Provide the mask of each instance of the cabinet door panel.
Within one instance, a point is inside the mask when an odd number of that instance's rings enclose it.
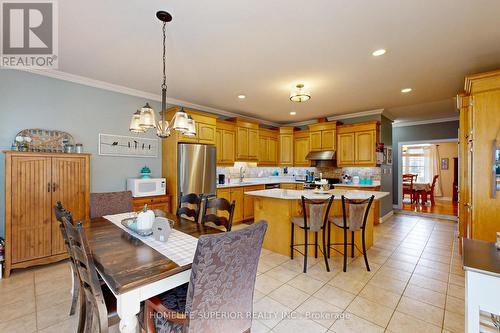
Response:
[[[376,154],[375,131],[361,131],[359,132],[355,132],[355,161],[357,165],[376,165]]]
[[[198,133],[197,131],[198,138],[200,143],[213,144],[215,143],[216,130],[216,126],[208,124],[200,123],[199,122],[197,127]]]
[[[52,207],[59,200],[64,207],[72,213],[72,216],[75,221],[85,220],[87,216],[86,187],[86,163],[85,158],[71,157],[53,157],[52,160]],[[66,251],[62,237],[59,229],[59,225],[54,214],[52,226],[52,255],[64,253]]]
[[[254,197],[246,195],[244,195],[243,200],[243,219],[245,220],[252,219],[254,216]],[[264,185],[259,185],[257,186],[251,186],[243,187],[243,193],[253,191],[266,189]]]
[[[230,190],[231,196],[231,201],[235,201],[235,207],[233,219],[233,223],[235,223],[239,222],[243,220],[243,188],[239,187],[237,188],[233,188]]]
[[[268,157],[267,159],[269,163],[273,165],[277,165],[277,155],[278,143],[277,139],[273,138],[269,138],[268,143]]]
[[[223,163],[224,159],[223,152],[223,142],[222,138],[223,134],[223,130],[219,129],[217,129],[216,132],[215,142],[216,150],[216,163],[218,164]]]
[[[309,166],[310,162],[306,159],[306,157],[310,150],[310,139],[307,137],[303,138],[296,138],[294,141],[294,165],[297,166]]]
[[[354,162],[355,156],[355,137],[354,133],[347,133],[338,135],[337,154],[337,166],[345,166],[354,165],[355,161]]]
[[[310,150],[312,151],[321,150],[322,148],[322,136],[321,131],[317,131],[315,132],[311,132],[310,135]]]
[[[235,157],[235,132],[227,130],[223,130],[222,133],[222,159],[224,163],[234,163]]]
[[[321,149],[324,150],[334,150],[335,148],[335,130],[324,130],[322,131],[321,132]]]
[[[268,161],[268,138],[266,137],[259,137],[259,152],[258,159],[259,163],[267,163]]]
[[[12,176],[11,180],[12,184],[11,205],[11,253],[12,263],[16,263],[38,258],[46,257],[51,255],[51,244],[52,232],[51,228],[52,214],[51,189],[51,157],[12,157]]]
[[[248,141],[249,137],[248,130],[247,128],[237,127],[237,132],[236,145],[237,143],[236,152],[236,158],[239,159],[247,159],[248,157]]]
[[[280,135],[279,150],[279,164],[284,165],[293,165],[293,146],[294,144],[293,139],[293,135]]]
[[[259,135],[258,130],[250,129],[248,131],[248,158],[250,159],[257,160],[258,156],[258,152],[259,148],[257,143],[259,138]]]

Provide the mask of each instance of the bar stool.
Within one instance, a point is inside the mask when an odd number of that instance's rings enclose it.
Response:
[[[351,244],[351,257],[354,258],[354,248],[356,247],[359,251],[363,253],[365,263],[368,271],[370,270],[366,253],[365,234],[367,218],[369,213],[370,208],[374,199],[374,195],[366,199],[359,200],[349,199],[342,195],[342,207],[343,217],[330,217],[328,220],[328,257],[330,259],[331,249],[343,255],[344,259],[343,264],[343,271],[346,272],[347,260],[347,246]],[[331,224],[343,230],[344,242],[342,243],[331,243],[330,238]],[[355,231],[359,230],[362,230],[362,251],[356,246],[354,241]],[[343,254],[331,245],[344,245],[344,250]],[[348,229],[351,233],[351,243],[348,242],[347,235]],[[347,216],[347,209],[346,204],[348,204],[349,214]],[[323,238],[325,238],[325,229],[323,229]]]
[[[304,263],[303,272],[306,273],[307,267],[308,246],[313,245],[308,243],[308,232],[311,231],[315,233],[315,241],[314,245],[315,249],[315,258],[317,258],[318,252],[318,232],[323,230],[323,250],[319,249],[323,254],[327,271],[330,272],[326,251],[326,243],[324,233],[328,219],[329,212],[333,201],[334,196],[333,195],[327,199],[321,200],[314,200],[306,198],[303,196],[301,197],[302,207],[302,216],[291,217],[291,233],[290,258],[293,259],[295,250],[304,256]],[[296,224],[300,229],[304,230],[304,244],[295,244],[294,236],[295,232],[295,228]],[[304,246],[304,253],[295,247]]]

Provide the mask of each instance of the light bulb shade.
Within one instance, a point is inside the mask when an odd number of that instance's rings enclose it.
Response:
[[[144,128],[140,126],[140,112],[139,110],[133,114],[131,120],[129,128],[129,131],[136,133],[144,133],[145,131],[145,129]]]
[[[195,122],[190,115],[189,117],[188,115],[187,125],[188,129],[183,133],[183,135],[188,136],[196,136],[196,126]]]
[[[157,126],[156,125],[155,112],[148,103],[140,110],[140,119],[139,124],[142,128],[147,129],[153,128]]]
[[[309,93],[300,91],[298,92],[293,92],[290,96],[290,100],[294,102],[303,102],[308,101],[311,97]]]
[[[170,136],[171,135],[169,125],[169,123],[170,122],[161,120],[161,121],[158,122],[156,129],[157,136],[161,138],[166,138]]]
[[[173,122],[173,126],[172,126],[174,130],[182,132],[186,132],[188,129],[188,115],[182,110],[176,112],[174,118]]]

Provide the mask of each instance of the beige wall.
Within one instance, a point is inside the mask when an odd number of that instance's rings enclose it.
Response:
[[[439,146],[439,152],[440,158],[449,158],[449,166],[448,170],[441,170],[441,180],[443,195],[443,197],[448,198],[451,200],[452,196],[453,186],[453,158],[458,157],[458,143],[448,142],[446,143],[437,143]]]

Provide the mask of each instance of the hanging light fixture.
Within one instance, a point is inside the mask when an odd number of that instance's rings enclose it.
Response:
[[[136,133],[143,133],[152,128],[156,128],[156,135],[161,138],[165,138],[171,136],[171,129],[178,131],[189,136],[196,136],[196,128],[195,121],[185,112],[183,108],[176,112],[170,122],[165,119],[165,115],[167,106],[166,97],[167,88],[166,79],[166,23],[172,21],[172,17],[167,11],[158,11],[155,16],[164,23],[162,28],[163,36],[163,52],[162,56],[163,64],[163,81],[161,87],[162,94],[160,115],[162,119],[157,122],[156,121],[155,111],[148,103],[138,111],[133,114],[129,128],[130,131]]]
[[[296,87],[297,88],[296,91],[292,92],[290,96],[290,100],[294,102],[303,102],[308,101],[311,97],[310,93],[303,90],[304,86],[303,84],[297,84]]]

